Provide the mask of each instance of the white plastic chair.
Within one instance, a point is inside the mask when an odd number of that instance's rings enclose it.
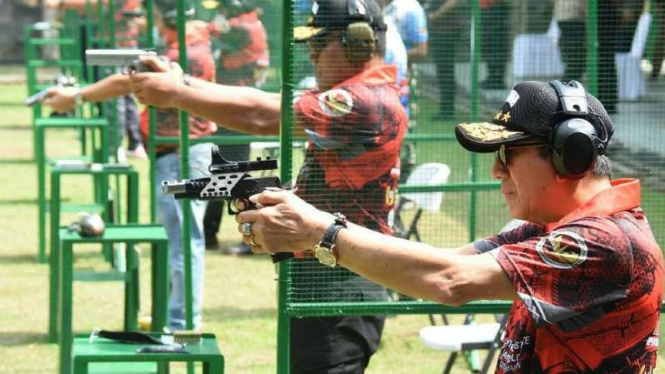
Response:
[[[420,339],[427,347],[438,350],[451,352],[444,369],[444,374],[449,373],[460,353],[483,349],[488,351],[482,366],[478,372],[483,374],[488,372],[492,360],[501,340],[501,336],[507,316],[495,316],[497,323],[474,324],[475,316],[467,313],[463,325],[450,325],[446,315],[442,315],[444,325],[437,325],[432,315],[430,315],[430,323],[433,325],[422,328],[419,333]],[[526,222],[512,218],[499,232],[512,231]],[[478,356],[469,356],[467,361],[472,371],[477,371],[479,366]]]
[[[463,325],[444,325],[428,326],[421,329],[419,333],[420,339],[427,347],[438,350],[451,352],[443,371],[444,374],[448,374],[452,369],[454,363],[461,352],[483,349],[488,351],[482,367],[480,371],[481,374],[487,373],[492,362],[495,353],[500,343],[505,321],[505,317],[501,318],[502,322],[492,323],[473,324],[473,316],[468,314]]]
[[[645,94],[645,77],[640,66],[645,49],[652,17],[650,13],[643,13],[638,22],[633,39],[630,52],[626,53],[615,53],[615,61],[617,73],[617,82],[618,98],[621,100],[636,100]]]
[[[547,33],[535,34],[520,34],[516,35],[513,43],[512,60],[513,75],[517,79],[528,77],[559,77],[563,75],[564,71],[564,65],[562,61],[557,39],[559,34],[558,24],[553,20],[550,25],[550,29]]]
[[[421,241],[420,235],[417,229],[417,224],[423,212],[423,211],[438,212],[443,200],[443,192],[414,192],[400,194],[400,200],[396,209],[394,224],[395,235],[404,238],[409,239],[414,236],[417,241]],[[406,180],[406,186],[429,186],[445,184],[449,177],[451,170],[446,164],[440,163],[427,163],[417,166]],[[405,226],[401,217],[401,212],[413,206],[416,210],[415,215],[410,224],[408,230],[405,231]]]

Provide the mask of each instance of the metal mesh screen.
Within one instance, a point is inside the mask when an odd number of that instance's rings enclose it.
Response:
[[[658,59],[662,10],[657,2],[629,2],[622,8],[613,8],[609,1],[589,1],[585,7],[579,1],[494,1],[460,2],[450,10],[444,0],[420,2],[427,19],[427,55],[413,58],[408,65],[409,109],[409,130],[402,148],[402,174],[400,180],[400,197],[396,201],[397,210],[390,218],[397,218],[398,233],[441,247],[454,247],[497,232],[511,220],[502,197],[489,172],[493,160],[491,156],[468,154],[454,140],[454,126],[458,123],[473,120],[491,120],[515,83],[526,80],[579,79],[590,92],[597,96],[612,114],[616,131],[611,143],[609,156],[614,162],[615,177],[640,177],[643,185],[643,203],[658,241],[663,241],[663,200],[659,187],[662,176],[662,104],[665,100],[661,75],[651,76],[653,59]],[[344,310],[353,313],[353,305],[346,302],[389,300],[380,288],[367,286],[367,292],[351,291],[360,281],[345,270],[332,270],[311,259],[294,261],[290,264],[293,275],[287,304],[309,302],[344,302]],[[306,45],[296,44],[294,63],[292,67],[294,89],[300,90],[312,87],[316,81]],[[430,163],[445,164],[450,172],[445,179],[410,178],[418,168]],[[309,7],[296,3],[294,18],[296,24],[304,24],[309,14]],[[311,202],[325,209],[335,194],[324,194]],[[296,128],[302,125],[304,118],[295,117]],[[330,314],[340,313],[340,308],[330,307]],[[414,202],[413,195],[429,195]],[[298,170],[303,164],[298,160],[293,169]],[[436,185],[425,190],[419,186]],[[320,309],[311,314],[322,314]]]

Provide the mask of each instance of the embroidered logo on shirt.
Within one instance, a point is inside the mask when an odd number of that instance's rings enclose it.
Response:
[[[319,104],[323,111],[330,116],[336,117],[348,114],[350,113],[353,106],[353,99],[348,91],[341,89],[334,89],[321,93],[318,98]]]
[[[575,233],[568,231],[553,231],[549,236],[541,238],[536,247],[537,252],[544,262],[558,269],[571,269],[581,264],[586,260],[588,252],[588,248],[583,238]]]

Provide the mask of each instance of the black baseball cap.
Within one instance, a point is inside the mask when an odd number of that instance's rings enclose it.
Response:
[[[299,26],[294,29],[294,40],[297,42],[304,42],[316,36],[322,36],[329,32],[334,31],[345,30],[349,24],[357,22],[366,22],[376,31],[385,31],[387,28],[382,15],[381,9],[375,0],[315,0],[312,5],[311,15],[306,26]]]
[[[600,101],[590,94],[586,92],[587,104],[587,112],[583,114],[573,115],[565,113],[556,90],[551,83],[531,81],[516,84],[490,123],[486,122],[478,123],[463,123],[456,126],[455,133],[460,144],[468,151],[482,153],[493,152],[499,149],[502,144],[509,144],[525,140],[547,142],[554,127],[563,121],[570,118],[581,118],[586,120],[594,126],[599,138],[606,142],[610,139],[613,133],[613,124],[611,119]],[[568,84],[582,85],[576,82]]]
[[[231,16],[233,16],[244,13],[249,12],[257,8],[253,1],[249,0],[219,0],[219,4],[229,12],[231,13]]]

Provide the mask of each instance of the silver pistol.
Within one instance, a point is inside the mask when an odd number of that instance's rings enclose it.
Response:
[[[140,62],[140,56],[157,56],[156,52],[137,49],[90,49],[85,51],[86,59],[86,63],[90,66],[117,66],[128,67],[129,70],[133,70],[137,72],[147,72],[151,71],[150,68]]]

